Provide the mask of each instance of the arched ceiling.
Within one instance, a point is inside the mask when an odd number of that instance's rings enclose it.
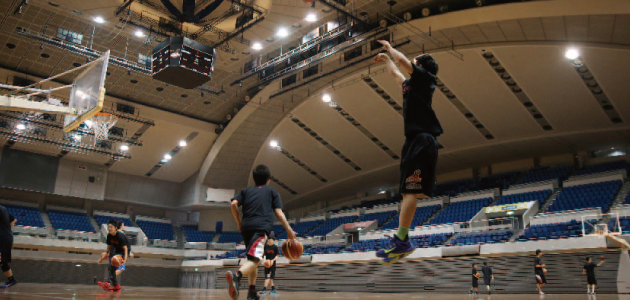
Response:
[[[438,167],[440,173],[517,159],[597,149],[608,146],[626,146],[630,144],[630,96],[625,83],[630,80],[630,72],[625,66],[630,65],[630,4],[623,1],[568,1],[559,0],[508,4],[456,12],[412,21],[417,28],[432,28],[432,36],[445,42],[452,40],[457,51],[463,55],[463,61],[445,49],[431,50],[439,65],[440,89],[435,92],[433,106],[446,132],[439,139],[444,148],[440,152]],[[396,184],[398,180],[398,158],[404,141],[401,113],[396,109],[402,102],[400,89],[383,70],[383,66],[364,62],[285,94],[273,83],[260,96],[260,106],[240,116],[240,121],[229,124],[234,127],[220,136],[202,170],[202,182],[213,187],[238,188],[251,184],[250,173],[253,165],[262,163],[270,166],[277,182],[273,183],[290,207],[320,199],[332,199],[352,195],[371,187]],[[565,49],[573,46],[579,47],[583,68],[579,69],[564,56]],[[411,56],[421,52],[421,40],[411,35],[412,42],[398,49]],[[396,39],[409,35],[404,26],[391,28]],[[328,92],[338,107],[332,107],[320,99],[323,92]],[[271,140],[277,140],[282,151],[268,146]]]

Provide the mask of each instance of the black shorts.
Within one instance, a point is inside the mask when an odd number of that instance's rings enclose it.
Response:
[[[484,285],[488,286],[491,285],[491,278],[485,278],[484,276]]]
[[[587,283],[590,285],[597,285],[597,281],[595,277],[593,276],[587,276]]]
[[[267,236],[268,236],[267,232],[263,231],[243,231],[242,235],[246,248],[246,255],[249,260],[258,261],[262,261],[264,253],[264,248],[267,241]]]
[[[402,152],[400,167],[400,181],[399,190],[400,194],[410,193],[413,194],[424,194],[430,197],[435,185],[435,174],[438,156],[438,141],[432,134],[423,133],[406,139]]]
[[[536,282],[539,284],[545,284],[547,283],[545,275],[541,273],[537,273],[535,274]]]
[[[10,263],[12,258],[11,254],[13,242],[13,238],[4,238],[0,239],[0,263]]]
[[[473,288],[477,288],[478,286],[478,278],[477,278],[473,276],[472,281],[472,286]]]
[[[269,279],[273,280],[275,279],[276,267],[275,262],[274,265],[270,268],[265,268],[265,279]]]

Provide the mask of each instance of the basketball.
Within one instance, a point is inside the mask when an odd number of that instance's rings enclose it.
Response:
[[[266,260],[264,264],[265,268],[271,268],[273,266],[273,262],[269,260]]]
[[[546,275],[547,273],[547,272],[546,268],[543,268],[543,274]]]
[[[121,255],[115,255],[111,260],[111,262],[112,266],[116,267],[120,267],[123,263],[123,259]]]
[[[476,278],[480,278],[481,276],[481,274],[480,273],[476,273],[475,276]]]
[[[600,260],[604,261],[606,258],[604,255],[601,255],[600,258]]]
[[[287,240],[282,246],[282,252],[284,256],[291,260],[297,259],[302,256],[303,252],[303,246],[301,242],[299,240],[295,239],[296,240]]]

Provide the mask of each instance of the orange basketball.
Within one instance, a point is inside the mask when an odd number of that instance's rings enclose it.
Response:
[[[600,260],[604,261],[606,258],[604,255],[601,255],[600,258]]]
[[[116,267],[120,267],[123,263],[123,259],[121,255],[115,255],[111,260],[111,262],[112,266]]]
[[[481,276],[481,274],[480,273],[476,273],[475,276],[476,278],[480,278]]]
[[[543,269],[543,274],[546,275],[547,273],[547,271],[544,267]]]
[[[301,257],[303,253],[303,246],[302,244],[299,240],[296,239],[292,240],[287,240],[282,246],[282,252],[284,256],[291,260],[297,259]]]
[[[271,268],[273,266],[273,262],[269,260],[266,260],[264,264],[265,268]]]

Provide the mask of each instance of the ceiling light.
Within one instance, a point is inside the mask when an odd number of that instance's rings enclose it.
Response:
[[[261,43],[255,43],[252,45],[252,49],[257,50],[261,50],[263,48]]]
[[[515,213],[513,211],[509,211],[505,214],[509,215],[513,215]]]
[[[579,56],[579,51],[575,48],[569,48],[565,53],[565,57],[568,59],[573,60],[577,59]]]
[[[90,128],[93,127],[94,123],[92,120],[88,120],[84,121],[85,124],[86,125]]]
[[[134,33],[137,37],[144,37],[145,35],[142,31],[138,30]]]
[[[309,22],[314,22],[318,19],[317,18],[316,14],[312,13],[311,13],[306,16],[305,20]]]
[[[27,129],[26,128],[25,124],[21,123],[20,123],[16,125],[16,129],[21,130]]]
[[[187,146],[187,142],[185,140],[181,140],[179,143],[179,147],[185,147]]]
[[[278,147],[278,142],[276,140],[272,140],[271,142],[270,140],[270,145],[273,149],[274,148]]]
[[[322,100],[327,103],[331,102],[332,99],[330,95],[329,94],[325,94],[322,96]]]
[[[73,139],[77,141],[81,140],[81,135],[77,134],[71,137],[73,138]]]
[[[81,267],[81,265],[79,264],[77,264],[76,267]]]
[[[285,37],[289,36],[289,31],[285,28],[280,28],[277,33],[276,35],[280,37]]]
[[[164,161],[168,161],[172,159],[172,156],[169,154],[165,154],[164,157]]]
[[[120,146],[120,150],[123,151],[127,151],[129,150],[129,146],[125,144],[123,144]]]
[[[380,194],[384,194],[387,192],[383,190],[378,193]]]
[[[105,22],[105,19],[103,17],[99,16],[98,16],[93,19],[96,23],[100,23],[101,24]]]

